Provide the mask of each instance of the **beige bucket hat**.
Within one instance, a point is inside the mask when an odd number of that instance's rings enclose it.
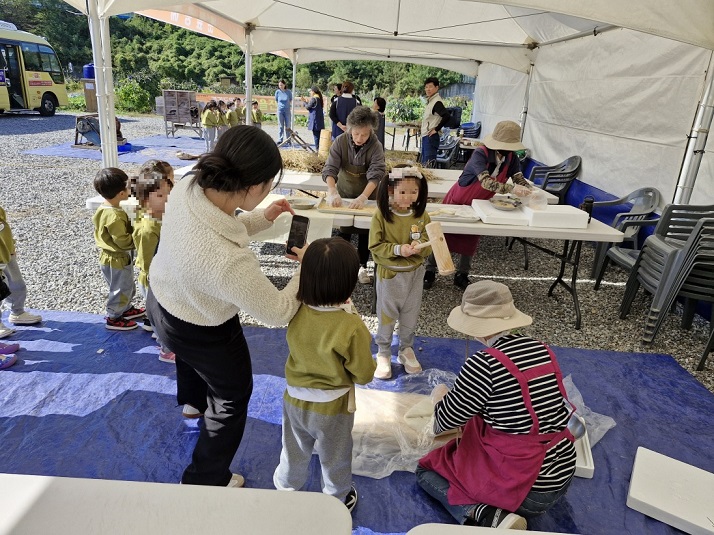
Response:
[[[474,337],[483,337],[499,333],[508,330],[526,326],[532,324],[532,318],[515,308],[511,292],[506,285],[490,280],[483,280],[468,286],[464,292],[461,305],[454,308],[449,315],[447,322],[449,326],[455,330]]]
[[[521,130],[519,125],[512,121],[500,121],[495,127],[492,133],[486,136],[480,141],[488,148],[494,150],[505,150],[512,151],[525,150],[526,148],[520,141]]]

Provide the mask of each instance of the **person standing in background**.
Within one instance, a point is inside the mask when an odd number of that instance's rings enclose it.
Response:
[[[446,109],[439,94],[439,80],[434,77],[428,77],[424,83],[424,88],[427,99],[421,126],[422,140],[422,144],[421,163],[423,167],[433,167],[440,141],[439,132],[449,118],[449,113]]]
[[[381,97],[376,97],[372,106],[372,110],[377,112],[379,115],[379,123],[376,131],[375,132],[378,139],[384,149],[385,141],[385,120],[386,100]]]
[[[329,114],[332,124],[332,139],[334,140],[340,135],[347,130],[347,118],[354,108],[360,104],[353,94],[354,90],[354,85],[349,81],[345,81],[342,85],[341,95],[332,102]]]
[[[310,97],[309,101],[306,97],[302,97],[303,102],[305,102],[305,106],[309,113],[307,127],[312,133],[314,137],[314,142],[316,150],[319,150],[320,133],[325,127],[324,121],[323,98],[322,94],[317,86],[312,86],[310,90]]]
[[[278,144],[282,143],[289,135],[288,131],[291,127],[291,109],[290,109],[293,97],[291,91],[287,89],[285,80],[280,80],[278,89],[275,94],[275,99],[277,103],[277,111],[279,126],[279,137]]]

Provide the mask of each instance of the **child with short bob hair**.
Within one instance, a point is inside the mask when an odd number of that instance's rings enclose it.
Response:
[[[358,314],[354,313],[349,298],[357,283],[359,260],[355,248],[342,238],[324,238],[311,243],[304,254],[297,297],[302,303],[286,330],[289,353],[285,369],[287,385],[283,400],[282,452],[273,479],[277,490],[300,490],[306,482],[313,448],[320,459],[324,493],[339,498],[352,512],[357,500],[357,494],[352,482],[352,430],[354,422],[354,384],[367,384],[372,380],[375,368],[371,353],[371,335]]]
[[[146,300],[149,289],[149,268],[158,248],[165,205],[173,185],[167,177],[160,173],[139,174],[134,187],[136,196],[144,217],[136,221],[134,231],[132,235],[136,252],[135,266],[139,269],[138,284],[140,292]],[[159,360],[163,362],[175,363],[175,355],[170,351],[159,341],[160,347]],[[143,327],[146,331],[153,331],[150,320],[145,317]]]
[[[127,214],[120,206],[121,201],[128,199],[130,193],[129,178],[123,170],[116,168],[104,168],[97,173],[94,179],[94,188],[105,200],[95,213],[93,217],[95,243],[100,250],[99,260],[102,273],[109,286],[109,291],[106,308],[106,328],[112,330],[133,330],[139,325],[133,320],[144,315],[144,309],[132,306],[135,290],[131,254],[134,247],[132,236],[132,228]]]
[[[374,340],[378,346],[376,378],[391,379],[391,344],[396,321],[399,320],[399,343],[398,360],[409,374],[419,373],[422,369],[413,350],[414,335],[421,304],[425,260],[431,252],[431,248],[416,249],[415,245],[429,241],[425,227],[431,220],[425,210],[428,192],[426,182],[419,169],[402,166],[393,168],[392,172],[380,181],[377,192],[378,209],[373,216],[369,236],[369,248],[376,266],[376,281],[378,330]]]

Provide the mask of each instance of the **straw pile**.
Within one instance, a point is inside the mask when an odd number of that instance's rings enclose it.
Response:
[[[281,150],[280,152],[283,160],[284,168],[291,170],[310,173],[321,173],[326,161],[326,157],[317,153],[301,150]],[[407,164],[411,166],[419,168],[423,175],[428,181],[436,179],[436,177],[432,171],[428,169],[422,168],[420,164],[414,162],[418,153],[403,151],[386,151],[385,155],[386,159],[387,170],[389,171],[395,166],[399,164]]]

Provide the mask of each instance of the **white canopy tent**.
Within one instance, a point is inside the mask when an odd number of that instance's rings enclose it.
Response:
[[[117,163],[113,132],[113,90],[106,18],[115,14],[156,9],[169,13],[173,23],[234,42],[246,52],[248,78],[251,54],[285,50],[294,64],[333,59],[381,59],[437,66],[478,76],[475,97],[476,113],[486,133],[501,119],[518,120],[528,110],[523,139],[536,160],[553,163],[576,153],[583,157],[583,181],[619,196],[645,184],[659,187],[665,199],[675,197],[679,202],[714,203],[714,160],[704,152],[714,106],[712,79],[714,40],[714,2],[707,0],[649,0],[572,2],[568,0],[479,1],[463,0],[400,1],[302,0],[298,3],[268,0],[208,0],[176,4],[176,0],[65,0],[89,16],[92,33],[102,137],[106,165]]]

